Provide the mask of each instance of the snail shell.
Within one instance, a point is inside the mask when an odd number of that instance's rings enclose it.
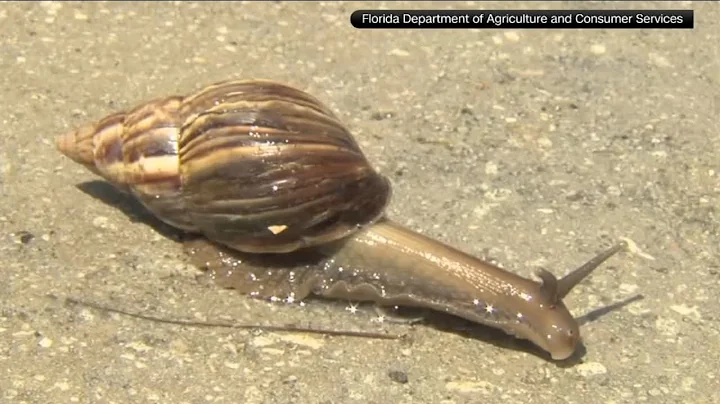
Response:
[[[217,82],[188,96],[174,96],[150,101],[127,112],[117,113],[57,138],[57,147],[63,153],[121,189],[132,193],[155,215],[166,223],[186,231],[200,233],[212,240],[237,250],[250,253],[287,252],[340,239],[362,227],[375,222],[382,214],[391,194],[389,181],[373,169],[349,132],[332,112],[313,96],[287,85],[265,80]]]

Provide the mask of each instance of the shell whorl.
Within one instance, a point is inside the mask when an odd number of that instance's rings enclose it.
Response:
[[[202,233],[213,240],[245,252],[285,252],[338,239],[380,218],[390,196],[390,183],[372,168],[352,136],[332,112],[313,96],[287,85],[265,80],[218,82],[186,97],[175,96],[151,101],[127,112],[117,113],[56,139],[57,148],[67,156],[105,178],[119,188],[130,191],[163,221],[184,230]]]

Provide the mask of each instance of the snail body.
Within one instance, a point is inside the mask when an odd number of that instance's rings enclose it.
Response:
[[[298,301],[312,294],[331,298],[373,302],[386,306],[411,306],[444,312],[504,330],[515,337],[531,340],[557,360],[572,356],[579,340],[579,326],[562,301],[569,291],[605,260],[625,246],[621,242],[559,280],[545,270],[538,273],[541,283],[521,277],[390,221],[383,213],[391,195],[390,182],[373,169],[348,130],[329,109],[313,96],[292,87],[267,80],[217,82],[186,97],[176,96],[153,100],[127,112],[116,113],[56,139],[57,149],[122,190],[132,193],[160,220],[185,231],[205,236],[186,245],[194,263],[209,271],[219,284],[256,297]]]

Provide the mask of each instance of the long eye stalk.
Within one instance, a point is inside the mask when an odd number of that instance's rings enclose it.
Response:
[[[609,258],[627,247],[627,242],[622,241],[612,247],[602,252],[578,268],[557,281],[556,292],[557,299],[561,300],[578,284],[600,265]]]

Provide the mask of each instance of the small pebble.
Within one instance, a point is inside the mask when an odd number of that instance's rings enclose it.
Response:
[[[29,244],[35,237],[35,235],[27,231],[22,230],[12,234],[15,235],[13,236],[18,238],[19,242],[23,244]]]
[[[100,228],[106,228],[109,220],[107,217],[101,216],[96,216],[92,221],[93,226]]]
[[[44,337],[38,341],[38,345],[43,348],[48,348],[52,346],[53,342],[52,340],[46,337]]]
[[[584,377],[588,377],[605,374],[607,373],[607,368],[599,362],[589,362],[578,365],[576,370],[580,375]]]
[[[520,39],[520,35],[515,31],[508,31],[504,33],[505,38],[513,42],[518,42]]]
[[[409,56],[410,54],[408,51],[400,49],[395,48],[388,52],[388,55],[396,56],[405,57]]]
[[[537,141],[540,147],[547,148],[548,148],[552,147],[553,143],[552,142],[549,138],[545,137],[542,137],[537,140]]]
[[[655,388],[648,390],[648,394],[653,397],[656,397],[662,395],[662,391],[656,388]]]
[[[497,164],[491,161],[488,161],[485,166],[485,173],[489,175],[496,175],[498,172],[498,168]]]
[[[405,384],[408,383],[408,376],[405,372],[397,370],[392,370],[388,372],[388,374],[389,378],[393,381],[401,384]]]
[[[600,55],[606,53],[607,50],[605,45],[603,44],[592,44],[590,48],[591,53],[598,55]]]

